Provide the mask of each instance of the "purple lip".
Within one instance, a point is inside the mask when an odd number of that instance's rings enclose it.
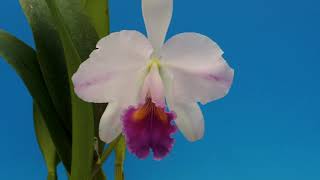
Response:
[[[138,157],[142,159],[146,158],[151,150],[153,151],[154,159],[159,160],[163,159],[171,150],[174,142],[174,139],[170,136],[177,131],[176,126],[172,124],[172,120],[176,118],[175,112],[166,112],[164,108],[157,107],[152,101],[151,98],[147,98],[145,104],[141,105],[136,108],[131,106],[125,111],[122,117],[123,123],[123,131],[125,135],[129,151],[134,154]]]

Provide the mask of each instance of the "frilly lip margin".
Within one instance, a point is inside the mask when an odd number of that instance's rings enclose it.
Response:
[[[132,114],[140,108],[146,104],[138,103],[140,104],[136,106],[130,106],[122,112],[121,118],[123,126],[123,133],[127,143],[129,151],[134,154],[140,159],[144,159],[148,157],[151,149],[153,151],[153,160],[160,160],[167,156],[172,149],[175,141],[171,136],[177,131],[177,127],[172,123],[177,116],[174,111],[165,111],[166,107],[160,107],[156,105],[152,100],[151,102],[156,108],[166,114],[168,119],[168,124],[161,123],[159,117],[150,115],[145,119],[141,121],[135,122],[132,118]],[[149,123],[153,123],[151,127],[147,127],[151,124]]]

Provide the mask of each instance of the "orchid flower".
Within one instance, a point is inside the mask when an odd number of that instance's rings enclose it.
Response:
[[[164,43],[165,37],[171,20],[173,8],[173,0],[142,0],[142,9],[148,37],[136,31],[129,30],[112,33],[98,42],[97,49],[93,51],[88,60],[82,63],[72,78],[76,94],[84,101],[98,103],[109,103],[100,121],[99,134],[100,138],[107,143],[115,139],[119,134],[124,133],[129,150],[137,156],[142,159],[147,157],[151,149],[153,153],[154,159],[161,159],[169,153],[175,140],[171,137],[178,127],[188,140],[195,141],[202,138],[204,133],[204,120],[203,115],[199,107],[198,102],[205,104],[211,101],[224,97],[228,92],[233,80],[234,71],[228,65],[222,56],[223,52],[215,42],[203,35],[196,33],[184,33],[176,35]]]

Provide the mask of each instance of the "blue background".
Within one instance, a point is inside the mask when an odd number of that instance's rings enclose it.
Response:
[[[236,72],[233,86],[228,96],[223,99],[202,107],[206,120],[206,131],[204,139],[195,143],[190,143],[177,133],[175,146],[170,156],[160,162],[150,159],[142,161],[128,153],[125,167],[127,180],[145,179],[150,180],[193,180],[197,179],[208,180],[320,180],[320,94],[320,78],[319,74],[320,58],[320,0],[207,0],[189,1],[175,0],[174,15],[168,37],[181,32],[191,31],[203,33],[216,41],[225,52],[225,57]],[[0,136],[1,148],[0,179],[46,179],[46,170],[34,136],[32,120],[31,98],[22,82],[12,69],[4,61],[0,61],[0,111],[1,115]],[[134,29],[145,32],[139,0],[110,0],[111,22],[111,30]],[[17,0],[1,0],[0,13],[0,28],[8,31],[29,44],[33,45],[32,35]],[[105,168],[110,176],[113,171],[111,158],[106,164]],[[59,172],[64,176],[63,169],[59,166]]]

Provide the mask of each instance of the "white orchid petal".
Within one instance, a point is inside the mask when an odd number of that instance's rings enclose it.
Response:
[[[200,108],[198,104],[193,102],[186,102],[174,96],[174,91],[173,87],[174,79],[172,75],[167,69],[161,68],[160,73],[164,83],[165,87],[165,91],[166,101],[168,106],[170,110],[174,111],[176,113],[177,117],[175,121],[179,129],[189,141],[194,141],[198,140],[202,138],[204,134],[204,119]]]
[[[175,121],[179,129],[189,141],[194,141],[198,140],[202,138],[204,134],[204,121],[202,113],[200,108],[198,104],[194,103],[178,102],[176,100],[172,106],[177,115],[177,119]]]
[[[114,103],[109,103],[106,109],[101,118],[99,128],[99,136],[101,140],[107,143],[109,143],[113,141],[122,131],[122,129],[121,114],[123,109],[120,107],[118,103],[116,103],[112,102]]]
[[[121,69],[126,68],[133,68],[140,67],[148,61],[150,56],[153,51],[152,46],[149,41],[144,35],[137,31],[131,30],[124,30],[122,31],[113,33],[101,39],[97,44],[97,49],[91,53],[90,58],[95,61],[102,61],[106,64],[107,70]]]
[[[234,71],[228,65],[222,56],[223,53],[217,44],[207,37],[196,33],[184,33],[175,36],[168,41],[161,50],[160,53],[164,65],[173,77],[173,96],[183,101],[190,102],[200,102],[204,104],[211,101],[218,99],[226,95],[228,92],[233,80]]]
[[[145,23],[147,29],[148,37],[156,51],[160,49],[164,42],[167,31],[172,17],[173,7],[173,0],[142,0],[142,5],[143,15]]]
[[[82,63],[77,71],[72,78],[76,94],[82,99],[89,102],[94,102],[98,103],[109,102],[120,98],[124,99],[132,97],[133,98],[136,92],[137,87],[144,69],[143,69],[146,65],[153,50],[151,45],[145,37],[141,33],[134,31],[120,31],[122,32],[113,33],[99,41],[97,47],[98,49],[91,54],[89,59]]]
[[[151,66],[149,74],[146,76],[142,90],[141,96],[141,100],[144,101],[145,99],[149,92],[152,99],[152,100],[157,106],[164,107],[165,105],[164,90],[164,86],[161,78],[159,73],[159,69],[157,65],[153,64]]]

